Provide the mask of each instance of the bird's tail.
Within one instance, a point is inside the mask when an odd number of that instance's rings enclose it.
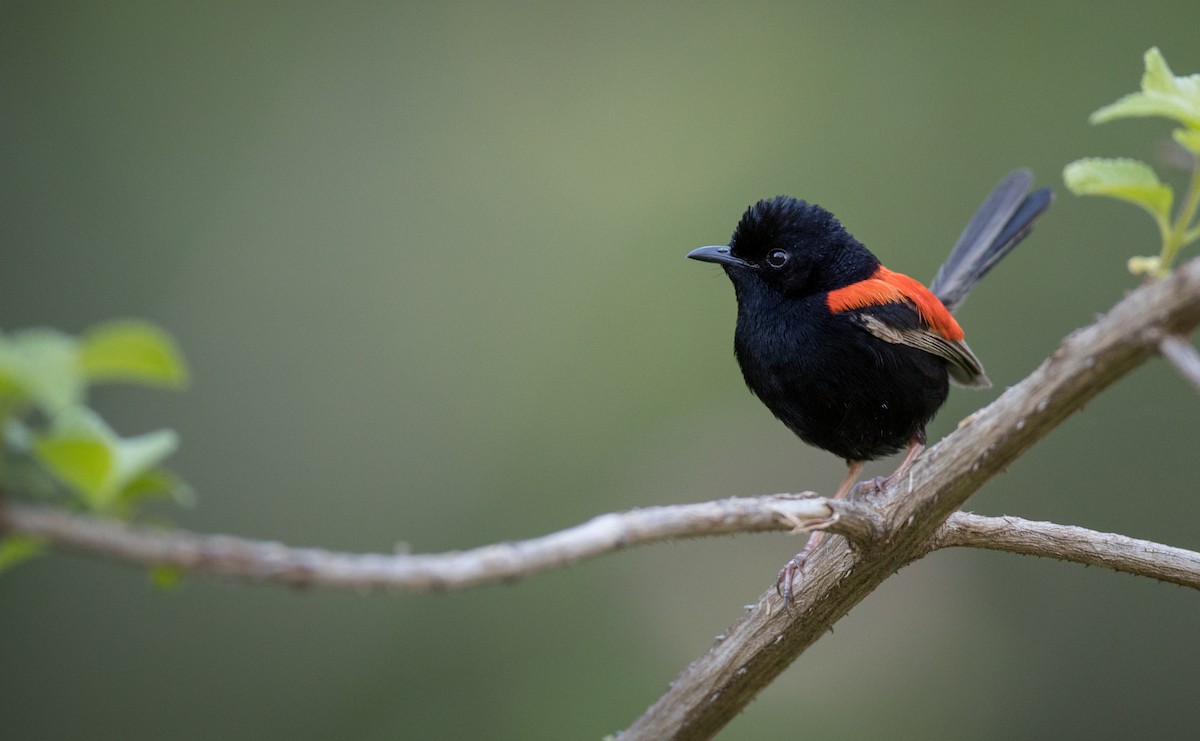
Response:
[[[1030,170],[1018,169],[1006,176],[983,202],[964,230],[953,250],[930,284],[930,289],[951,312],[961,305],[970,291],[998,261],[1011,251],[1031,230],[1035,220],[1051,203],[1054,193],[1047,187],[1028,193],[1034,179]]]

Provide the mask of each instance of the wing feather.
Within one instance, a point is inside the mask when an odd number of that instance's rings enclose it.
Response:
[[[981,363],[963,340],[949,340],[929,328],[921,327],[898,327],[866,312],[859,312],[854,315],[854,320],[868,332],[880,339],[893,344],[902,344],[944,358],[948,363],[948,369],[951,379],[960,385],[978,388],[987,388],[992,385],[985,373]]]

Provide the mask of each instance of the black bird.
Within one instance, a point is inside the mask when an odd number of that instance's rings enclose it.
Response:
[[[991,386],[980,362],[965,343],[962,330],[951,313],[985,274],[1029,233],[1036,218],[1051,204],[1052,192],[1045,188],[1029,193],[1034,178],[1027,169],[1009,174],[982,203],[928,289],[912,278],[888,269],[825,208],[783,195],[748,207],[727,246],[706,246],[691,251],[686,257],[721,264],[734,286],[738,307],[734,349],[747,386],[800,440],[844,458],[849,468],[834,497],[847,495],[866,462],[909,448],[892,480],[901,476],[924,448],[926,426],[947,398],[949,382],[982,389]],[[814,535],[804,553],[785,570],[788,579],[820,539]]]

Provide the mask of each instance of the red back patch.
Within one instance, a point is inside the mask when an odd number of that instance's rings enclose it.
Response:
[[[917,280],[903,274],[894,272],[881,265],[870,278],[830,292],[827,297],[827,306],[832,313],[839,313],[868,306],[904,302],[911,304],[925,323],[934,331],[946,339],[952,341],[962,340],[964,336],[963,330],[938,298]]]

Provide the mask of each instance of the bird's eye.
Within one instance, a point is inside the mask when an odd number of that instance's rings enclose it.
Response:
[[[769,252],[765,259],[766,264],[774,268],[778,268],[782,267],[787,263],[789,256],[787,252],[781,249],[776,249]]]

